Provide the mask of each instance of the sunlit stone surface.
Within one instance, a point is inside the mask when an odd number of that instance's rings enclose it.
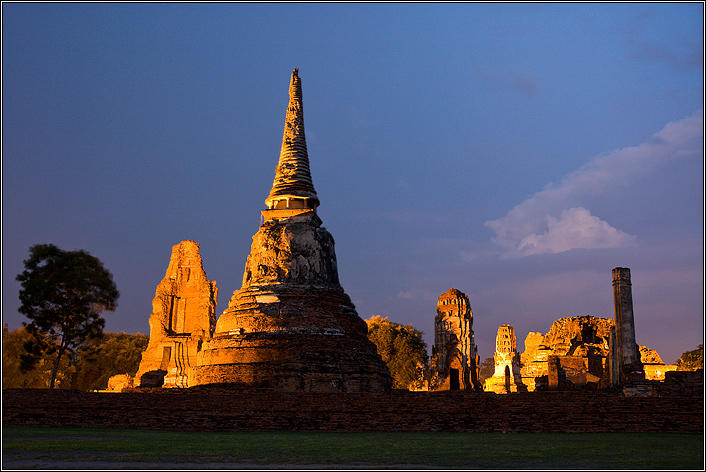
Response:
[[[641,360],[645,374],[646,380],[664,381],[666,372],[678,370],[676,365],[665,365],[657,351],[647,348],[646,346],[638,345]]]
[[[550,362],[554,361],[554,367],[563,362],[565,366],[565,378],[575,386],[584,386],[589,382],[606,388],[610,383],[610,346],[611,332],[614,327],[614,320],[588,316],[562,318],[554,322],[549,331],[543,336],[539,333],[529,333],[525,341],[525,349],[521,357],[522,368],[521,372],[523,382],[531,392],[538,386],[549,387]]]
[[[496,339],[496,348],[494,357],[495,365],[494,375],[485,381],[485,391],[497,393],[508,393],[520,391],[528,391],[522,382],[520,356],[517,350],[517,346],[514,328],[506,324],[498,328]]]
[[[290,99],[287,111],[283,138],[280,156],[273,185],[265,204],[271,209],[298,208],[315,208],[320,204],[311,179],[304,129],[303,102],[301,80],[298,76],[298,69],[295,69],[292,74],[289,91]]]

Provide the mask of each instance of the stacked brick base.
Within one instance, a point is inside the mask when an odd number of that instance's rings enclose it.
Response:
[[[343,431],[434,431],[489,432],[682,432],[704,433],[703,390],[697,395],[674,395],[647,397],[624,397],[615,393],[597,392],[541,392],[498,395],[468,391],[420,392],[394,391],[390,394],[356,393],[314,393],[230,390],[198,387],[193,389],[160,389],[116,394],[44,389],[28,390],[12,389],[3,391],[3,425],[156,429],[194,431],[298,430]]]

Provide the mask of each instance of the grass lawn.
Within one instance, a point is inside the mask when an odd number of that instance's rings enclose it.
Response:
[[[247,464],[251,466],[280,464],[295,465],[316,465],[323,467],[367,466],[376,468],[403,465],[409,467],[494,468],[677,469],[704,469],[704,439],[702,434],[672,433],[540,433],[532,434],[412,432],[333,433],[329,432],[182,432],[118,429],[7,427],[3,428],[3,468],[11,467],[14,461],[38,461],[46,466],[48,462],[57,467],[74,462],[102,462],[106,468],[121,462],[165,463],[177,468],[181,464],[198,464],[215,466],[220,463]]]

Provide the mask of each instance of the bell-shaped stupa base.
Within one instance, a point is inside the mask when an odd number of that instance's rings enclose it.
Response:
[[[268,210],[269,218],[255,235],[243,278],[243,287],[234,293],[227,308],[218,320],[213,338],[203,344],[194,373],[194,385],[224,384],[254,388],[270,388],[287,391],[390,392],[391,378],[387,367],[377,353],[376,347],[367,337],[367,325],[357,314],[354,306],[339,284],[333,238],[323,227],[314,210],[293,214]]]
[[[199,365],[195,370],[195,383],[199,385],[210,384],[226,384],[234,386],[294,391],[389,392],[391,384],[389,372],[376,351],[375,345],[367,339],[367,325],[357,314],[349,298],[342,289],[305,287],[282,284],[273,286],[251,287],[235,292],[230,306],[222,316],[231,321],[227,331],[217,332],[212,339],[204,344],[199,354]]]

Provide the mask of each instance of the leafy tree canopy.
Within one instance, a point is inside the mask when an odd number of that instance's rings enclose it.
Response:
[[[366,321],[368,328],[368,337],[377,347],[378,353],[387,365],[393,380],[393,388],[406,389],[417,389],[423,385],[425,372],[428,368],[428,357],[426,344],[421,337],[423,333],[411,325],[403,325],[389,321],[386,317],[374,316]]]
[[[703,369],[703,344],[700,344],[696,349],[689,351],[683,353],[680,357],[677,362],[677,370],[684,371],[694,371],[699,369]]]
[[[104,311],[115,311],[119,294],[110,272],[104,268],[100,260],[83,250],[65,251],[51,244],[39,244],[30,247],[30,257],[24,261],[25,270],[15,278],[22,284],[19,296],[22,306],[17,310],[31,320],[30,324],[24,323],[28,331],[36,335],[36,343],[28,346],[26,360],[38,361],[43,355],[52,353],[55,348],[57,352],[49,388],[54,388],[57,373],[62,356],[67,352],[70,356],[80,346],[88,340],[101,337],[105,321],[99,315]]]

